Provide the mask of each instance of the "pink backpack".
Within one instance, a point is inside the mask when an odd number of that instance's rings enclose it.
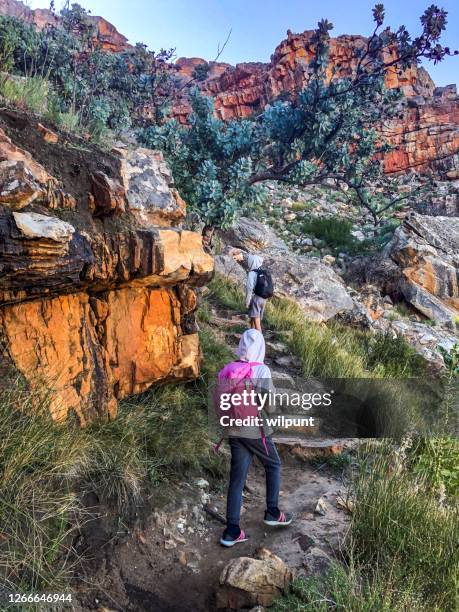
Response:
[[[262,365],[262,363],[256,362],[235,361],[228,364],[218,373],[218,377],[214,399],[215,410],[219,419],[224,415],[237,419],[243,419],[247,417],[255,417],[259,416],[259,409],[256,403],[251,401],[234,404],[229,399],[230,407],[226,410],[221,408],[221,398],[222,394],[241,394],[245,390],[249,391],[254,388],[252,383],[253,377],[253,366]],[[268,453],[265,436],[262,427],[260,427],[261,435],[266,452]],[[214,448],[217,452],[223,440],[223,437]]]

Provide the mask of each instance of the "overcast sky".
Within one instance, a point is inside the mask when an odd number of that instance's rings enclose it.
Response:
[[[132,43],[143,42],[153,49],[176,47],[177,56],[200,57],[210,60],[215,57],[218,45],[224,41],[231,28],[232,34],[220,60],[233,64],[245,61],[268,61],[275,47],[286,35],[287,29],[298,32],[314,28],[320,18],[325,17],[332,21],[335,27],[333,34],[368,34],[372,28],[371,9],[375,3],[367,0],[147,0],[81,0],[80,3],[94,15],[101,15],[116,26]],[[386,23],[394,27],[403,23],[413,35],[419,31],[419,17],[432,0],[389,0],[384,3],[386,10]],[[449,15],[447,33],[442,42],[452,48],[459,48],[459,0],[437,0],[435,4],[446,9]],[[445,60],[436,66],[430,64],[426,66],[437,85],[459,83],[459,56]],[[33,7],[46,7],[48,0],[26,2]],[[56,7],[60,8],[63,0],[55,0]]]

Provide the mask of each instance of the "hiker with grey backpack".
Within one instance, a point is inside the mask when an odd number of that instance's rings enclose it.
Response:
[[[252,254],[245,254],[241,251],[234,251],[233,258],[247,269],[247,279],[245,297],[246,306],[250,320],[250,327],[261,332],[262,330],[261,325],[267,300],[273,296],[274,290],[272,277],[269,271],[263,267],[263,259],[260,255]]]

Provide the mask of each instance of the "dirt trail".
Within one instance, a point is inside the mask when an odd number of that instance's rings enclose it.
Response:
[[[142,527],[138,527],[114,544],[109,544],[93,551],[95,558],[87,567],[83,578],[85,586],[80,589],[81,610],[108,608],[114,610],[168,612],[210,612],[215,610],[215,595],[221,570],[232,557],[250,556],[262,545],[277,554],[293,569],[302,571],[306,553],[313,547],[318,547],[327,553],[336,553],[339,549],[339,541],[346,529],[348,517],[337,501],[345,489],[339,479],[288,458],[283,465],[280,505],[284,510],[295,513],[295,522],[288,528],[269,528],[262,523],[264,507],[264,475],[262,467],[255,462],[250,469],[248,484],[251,492],[244,495],[242,525],[250,536],[250,541],[227,550],[218,544],[224,526],[202,512],[202,501],[207,501],[221,513],[225,513],[225,496],[221,491],[209,494],[195,483],[185,483],[174,493],[182,495],[181,503],[178,507],[173,501],[165,508],[149,517]],[[325,517],[314,513],[317,502],[322,496],[327,506]]]
[[[183,482],[168,491],[168,503],[150,504],[158,508],[128,533],[121,533],[107,543],[94,545],[89,552],[93,559],[81,571],[78,580],[78,604],[75,610],[109,610],[167,612],[212,612],[216,609],[215,596],[221,571],[231,557],[252,556],[261,545],[276,553],[296,572],[304,572],[308,553],[319,548],[327,554],[338,553],[340,541],[347,528],[348,518],[338,499],[345,496],[345,488],[339,477],[322,467],[314,469],[311,465],[291,456],[288,444],[279,447],[283,462],[280,505],[283,510],[294,513],[295,522],[289,528],[269,528],[262,522],[265,505],[264,470],[257,460],[252,464],[247,481],[249,492],[245,492],[241,524],[250,536],[249,542],[227,549],[218,544],[224,526],[204,512],[203,505],[207,503],[221,514],[225,514],[225,490],[209,491],[205,481]],[[285,350],[277,334],[266,329],[267,361],[276,377],[299,375],[298,363]],[[235,348],[246,319],[214,306],[211,323],[219,337],[231,347]],[[325,501],[325,515],[314,513],[319,498]],[[222,451],[229,456],[228,447],[225,443]]]

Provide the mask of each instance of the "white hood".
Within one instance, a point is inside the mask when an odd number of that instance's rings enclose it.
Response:
[[[247,266],[249,271],[251,271],[256,270],[262,266],[263,262],[263,258],[259,255],[249,254],[247,258]]]
[[[262,333],[255,329],[248,329],[242,334],[237,351],[236,352],[239,359],[246,361],[264,363],[265,353],[265,341]]]

